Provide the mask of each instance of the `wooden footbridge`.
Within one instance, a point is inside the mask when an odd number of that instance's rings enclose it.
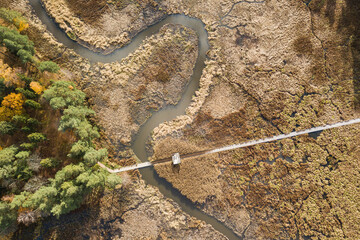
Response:
[[[124,167],[117,169],[111,169],[107,167],[102,163],[98,162],[99,166],[105,169],[111,173],[116,173],[148,167],[156,164],[168,162],[172,161],[173,164],[176,165],[181,163],[181,158],[184,159],[192,157],[202,156],[203,155],[215,153],[241,148],[255,145],[279,140],[283,139],[311,133],[325,130],[344,126],[353,124],[360,123],[360,118],[351,120],[337,123],[308,129],[305,130],[292,132],[288,134],[283,134],[267,138],[256,140],[251,141],[238,144],[230,145],[219,148],[197,152],[186,154],[181,157],[179,153],[175,153],[172,157],[161,159],[156,160],[151,162],[145,162],[134,165]]]

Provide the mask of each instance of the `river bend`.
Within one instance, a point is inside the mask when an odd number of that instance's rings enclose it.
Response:
[[[199,86],[199,81],[205,66],[206,53],[209,48],[208,37],[205,26],[201,20],[181,15],[171,15],[142,31],[135,36],[128,45],[118,49],[107,55],[94,52],[72,40],[64,33],[46,12],[42,5],[40,0],[29,0],[30,4],[35,12],[47,29],[57,40],[68,48],[73,50],[81,56],[88,59],[92,63],[98,62],[107,63],[118,61],[127,56],[138,48],[145,38],[157,33],[161,27],[168,23],[179,24],[192,29],[197,33],[199,40],[199,48],[198,57],[189,83],[185,89],[181,99],[176,106],[167,106],[156,112],[141,126],[132,145],[132,148],[137,157],[142,161],[146,161],[148,156],[145,147],[146,141],[149,137],[153,129],[163,122],[172,120],[181,115],[185,115],[185,109],[190,105],[192,97]],[[240,239],[232,230],[216,219],[199,210],[191,201],[184,196],[168,182],[164,179],[159,177],[153,167],[139,170],[145,182],[158,188],[163,195],[173,200],[179,204],[183,211],[211,225],[218,231],[230,239]]]

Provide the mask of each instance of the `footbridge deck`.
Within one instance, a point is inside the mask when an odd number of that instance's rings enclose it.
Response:
[[[192,153],[183,155],[181,157],[183,159],[215,153],[246,147],[269,142],[280,140],[297,136],[311,133],[325,130],[339,127],[353,124],[360,123],[360,118],[351,120],[337,123],[308,129],[305,130],[292,132],[288,134],[283,134],[267,138],[245,142],[243,143],[230,145],[210,150],[197,152]],[[157,164],[171,161],[175,164],[180,164],[180,156],[179,153],[175,153],[172,157],[162,159],[158,159],[152,162],[145,162],[134,165],[124,167],[117,169],[111,169],[107,167],[102,163],[98,162],[99,166],[105,169],[111,173],[117,173],[132,170],[148,167]]]

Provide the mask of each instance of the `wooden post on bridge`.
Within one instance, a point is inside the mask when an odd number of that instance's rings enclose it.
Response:
[[[180,154],[179,153],[175,153],[172,157],[172,159],[173,165],[177,165],[181,163]]]

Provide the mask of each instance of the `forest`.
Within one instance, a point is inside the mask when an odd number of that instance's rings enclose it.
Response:
[[[103,191],[106,187],[113,189],[122,182],[118,175],[112,175],[97,166],[97,162],[107,158],[108,152],[106,148],[99,148],[96,142],[100,135],[98,130],[91,118],[95,112],[88,106],[85,93],[78,89],[73,82],[60,80],[59,73],[61,69],[55,62],[37,57],[33,41],[27,36],[28,22],[20,13],[1,7],[0,12],[0,162],[0,233],[4,232],[20,223],[27,225],[37,221],[41,218],[52,215],[58,217],[79,207],[90,197],[93,191]]]

